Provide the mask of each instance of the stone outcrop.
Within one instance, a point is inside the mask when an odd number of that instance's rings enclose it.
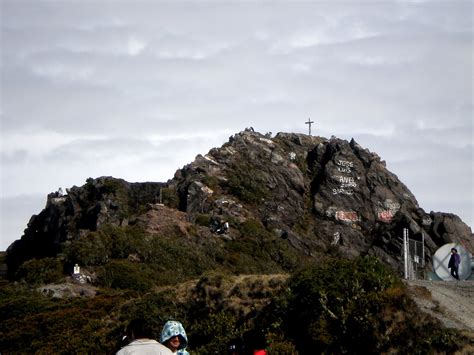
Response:
[[[198,155],[194,161],[176,172],[174,177],[166,183],[129,183],[123,180],[106,177],[88,180],[84,186],[70,188],[66,195],[50,194],[45,209],[38,215],[32,217],[22,238],[11,245],[6,253],[9,270],[15,270],[22,262],[31,258],[57,255],[63,243],[98,229],[105,224],[120,226],[138,223],[151,233],[168,228],[163,224],[177,224],[183,235],[196,220],[207,216],[210,221],[232,221],[233,225],[252,219],[259,221],[270,231],[282,238],[304,255],[316,255],[335,249],[349,257],[365,254],[376,255],[395,269],[400,270],[403,229],[408,229],[410,238],[420,241],[425,238],[426,264],[430,265],[431,257],[440,245],[450,242],[459,242],[472,252],[474,247],[471,229],[455,215],[436,212],[425,212],[407,187],[392,173],[386,169],[385,163],[378,155],[363,148],[353,140],[329,139],[301,134],[279,133],[273,138],[248,129],[231,137],[222,147],[212,149],[205,155]],[[200,228],[202,237],[213,235],[210,231]],[[239,239],[238,233],[230,233],[230,239]]]
[[[407,228],[411,239],[425,241],[426,263],[430,265],[431,257],[440,246],[449,242],[459,242],[474,252],[474,244],[470,228],[455,215],[437,212],[426,213],[419,205],[414,195],[395,175],[386,169],[386,164],[377,154],[365,149],[353,140],[349,142],[335,138],[328,139],[300,134],[279,133],[273,138],[248,130],[233,136],[221,148],[213,149],[205,156],[198,156],[195,161],[177,172],[173,180],[179,195],[182,209],[191,215],[209,213],[219,219],[226,219],[229,215],[241,218],[255,218],[307,255],[311,255],[324,250],[333,245],[349,257],[367,253],[376,255],[396,269],[400,269],[401,262],[403,229]]]
[[[160,183],[129,183],[124,180],[107,177],[94,179],[89,178],[83,187],[72,186],[64,195],[58,192],[50,193],[47,198],[46,207],[38,214],[31,217],[23,236],[8,247],[6,257],[9,273],[13,273],[22,262],[33,258],[52,257],[57,255],[61,250],[64,243],[75,238],[78,238],[98,229],[104,224],[121,225],[127,225],[130,217],[148,203],[156,202],[160,194],[160,189],[166,184]]]

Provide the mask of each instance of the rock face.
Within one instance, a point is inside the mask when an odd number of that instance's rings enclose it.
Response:
[[[128,216],[132,215],[142,208],[142,204],[153,202],[158,198],[160,189],[165,184],[159,183],[129,183],[123,180],[106,177],[95,179],[89,178],[84,186],[68,188],[66,196],[56,192],[48,195],[46,206],[38,215],[33,215],[30,220],[21,239],[11,244],[7,250],[6,260],[8,265],[8,270],[10,274],[15,270],[25,261],[33,258],[52,257],[57,255],[67,241],[86,235],[91,231],[95,231],[105,224],[128,225]]]
[[[435,250],[443,244],[456,241],[464,244],[470,250],[474,250],[470,228],[455,215],[442,213],[427,213],[419,207],[416,199],[406,186],[392,173],[387,170],[385,164],[378,155],[363,148],[353,140],[349,142],[335,138],[327,139],[299,134],[280,133],[273,139],[248,130],[233,136],[221,149],[213,149],[205,156],[198,156],[194,162],[176,173],[174,181],[180,196],[181,208],[189,214],[210,213],[221,219],[231,215],[241,218],[253,217],[259,220],[268,228],[288,239],[289,243],[309,255],[326,249],[332,244],[338,247],[345,255],[352,256],[367,253],[377,255],[395,268],[400,268],[403,229],[407,228],[411,239],[422,241],[423,234],[426,247],[425,251],[428,264]]]
[[[165,183],[141,183],[131,184],[119,179],[108,178],[90,179],[84,186],[71,188],[65,196],[50,193],[46,208],[37,216],[32,217],[23,237],[8,248],[7,262],[11,271],[30,258],[56,255],[65,241],[76,238],[105,224],[124,225],[131,223],[144,223],[157,213],[146,206],[161,201],[168,207],[176,208],[185,213],[187,222],[192,223],[205,215],[211,221],[230,221],[235,225],[249,219],[260,221],[267,230],[284,239],[302,254],[312,256],[334,249],[349,257],[365,254],[376,255],[395,269],[401,270],[402,239],[403,229],[408,228],[410,239],[425,241],[426,265],[430,265],[431,257],[439,246],[449,242],[461,242],[469,251],[474,251],[471,229],[455,215],[442,213],[426,213],[418,204],[412,193],[394,174],[388,171],[379,156],[363,148],[353,140],[349,142],[334,138],[328,139],[300,134],[280,133],[273,138],[248,129],[231,137],[222,147],[212,149],[204,156],[198,155],[194,161],[176,172],[174,178]],[[176,224],[183,223],[181,214]],[[230,233],[235,240],[240,235]]]

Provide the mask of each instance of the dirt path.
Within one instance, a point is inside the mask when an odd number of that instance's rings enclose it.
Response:
[[[414,281],[407,281],[415,300],[421,309],[439,319],[445,326],[462,330],[474,336],[474,281],[437,281],[418,280]],[[430,291],[430,296],[426,291]]]

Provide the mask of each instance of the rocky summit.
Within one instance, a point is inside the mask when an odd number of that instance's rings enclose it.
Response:
[[[335,251],[350,258],[360,255],[374,255],[397,271],[402,271],[402,232],[406,228],[411,239],[425,242],[425,258],[426,272],[431,266],[431,259],[436,250],[445,243],[457,242],[474,251],[474,244],[471,229],[454,214],[435,212],[425,212],[418,204],[414,195],[394,174],[387,170],[385,163],[377,154],[365,149],[353,140],[330,139],[294,133],[262,134],[247,129],[232,136],[222,147],[211,149],[206,155],[198,155],[194,161],[176,172],[173,178],[166,182],[131,183],[111,177],[89,178],[83,186],[67,189],[65,193],[55,192],[48,195],[46,208],[37,215],[32,216],[22,238],[14,242],[7,250],[8,273],[11,277],[26,260],[59,256],[71,243],[91,236],[105,226],[123,227],[138,226],[148,235],[163,234],[180,238],[189,246],[211,243],[224,251],[226,243],[236,244],[241,240],[252,238],[255,229],[241,227],[250,221],[262,228],[280,248],[284,246],[300,258],[316,258],[326,253]],[[229,252],[213,259],[217,264],[228,262],[234,255]],[[124,257],[141,259],[134,252]]]

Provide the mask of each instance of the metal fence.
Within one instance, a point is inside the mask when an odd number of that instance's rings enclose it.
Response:
[[[404,278],[410,280],[414,280],[424,278],[423,271],[425,264],[424,236],[424,234],[421,235],[421,241],[409,238],[408,228],[403,230],[403,249],[404,271]]]

